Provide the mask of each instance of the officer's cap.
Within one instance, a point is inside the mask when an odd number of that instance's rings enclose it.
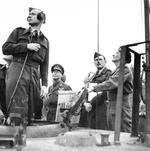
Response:
[[[64,68],[59,64],[54,64],[51,68],[51,72],[55,71],[56,70],[60,71],[63,75],[64,73]]]

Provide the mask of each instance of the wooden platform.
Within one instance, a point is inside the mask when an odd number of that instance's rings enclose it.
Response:
[[[61,124],[48,124],[44,125],[39,125],[31,126],[27,126],[27,137],[30,138],[37,138],[48,137],[52,137],[56,136],[61,133],[64,132],[68,131],[67,130],[66,128],[63,128],[59,125]],[[17,130],[18,127],[16,126],[17,127],[7,126],[1,126],[0,124],[0,136],[3,135],[14,135]]]
[[[55,137],[37,138],[28,138],[27,141],[27,145],[21,149],[19,150],[26,151],[66,151],[149,151],[150,149],[149,147],[142,143],[137,141],[137,138],[132,138],[129,133],[121,133],[120,138],[121,145],[115,145],[113,141],[114,139],[114,133],[112,132],[99,130],[79,129],[71,132],[72,134],[76,134],[81,132],[81,134],[89,134],[94,136],[98,145],[94,144],[85,146],[69,146],[68,144],[64,145],[58,145],[58,142],[56,145],[56,139],[57,141],[58,137],[62,137],[60,135]],[[110,145],[108,146],[101,146],[101,134],[106,132],[109,133],[109,139]],[[0,149],[2,151],[16,151],[16,148],[12,149]],[[67,131],[64,135],[68,133]]]

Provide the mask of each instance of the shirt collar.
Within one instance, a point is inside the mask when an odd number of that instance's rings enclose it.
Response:
[[[31,29],[29,28],[28,28],[24,30],[23,34],[26,34],[31,33]],[[43,33],[40,31],[38,33],[39,38],[40,37],[44,37]]]

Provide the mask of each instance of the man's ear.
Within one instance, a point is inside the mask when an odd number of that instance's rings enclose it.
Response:
[[[41,11],[41,12],[38,13],[37,18],[38,20],[44,24],[46,19],[46,17],[45,13]]]

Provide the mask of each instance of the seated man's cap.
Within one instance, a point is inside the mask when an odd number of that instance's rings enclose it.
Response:
[[[54,64],[51,68],[51,72],[55,71],[56,70],[60,71],[63,75],[64,73],[64,68],[59,64]]]
[[[97,52],[95,52],[94,55],[94,59],[98,57],[99,56],[101,55]]]
[[[105,56],[97,52],[95,52],[94,55],[94,59],[100,56],[104,56],[103,57],[105,61],[107,59],[104,57]]]

